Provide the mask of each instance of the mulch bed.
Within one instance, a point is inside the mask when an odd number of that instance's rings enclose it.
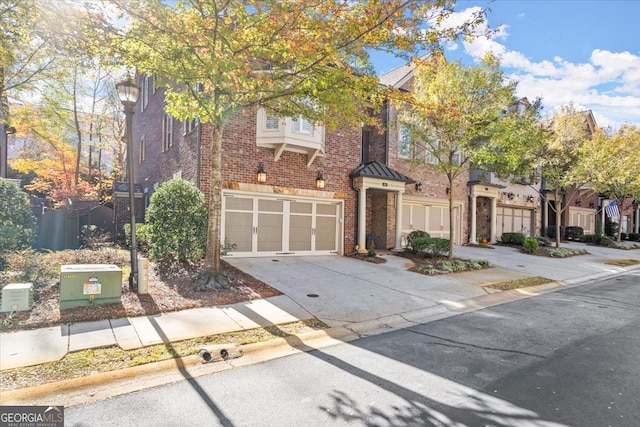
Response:
[[[31,311],[11,314],[0,314],[0,330],[5,331],[31,329],[83,322],[151,315],[200,307],[211,307],[232,304],[279,295],[279,291],[226,263],[221,260],[221,270],[229,277],[232,284],[228,288],[208,291],[196,291],[193,280],[199,272],[199,267],[187,268],[173,274],[161,275],[151,262],[149,271],[148,294],[140,294],[131,290],[123,283],[121,302],[114,304],[102,304],[65,310],[59,310],[59,282],[37,286],[34,292],[34,304]]]
[[[378,264],[382,264],[387,262],[384,258],[376,256],[370,256],[366,254],[357,254],[352,256],[353,258],[368,262]]]

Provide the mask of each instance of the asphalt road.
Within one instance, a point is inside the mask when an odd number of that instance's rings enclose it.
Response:
[[[625,275],[441,320],[328,348],[183,381],[65,410],[66,426],[294,426],[298,427],[343,425],[366,426],[639,426],[640,420],[640,270]]]

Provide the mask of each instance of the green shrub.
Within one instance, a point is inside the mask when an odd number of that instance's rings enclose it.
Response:
[[[552,239],[555,239],[556,235],[556,226],[554,225],[555,226],[550,226],[547,230],[547,236]],[[560,226],[560,238],[561,240],[565,240],[565,235],[566,231],[564,226]]]
[[[629,233],[629,240],[634,241],[640,241],[640,233]]]
[[[526,236],[522,233],[516,232],[506,232],[508,233],[503,233],[501,237],[502,242],[507,244],[522,245]]]
[[[543,236],[539,236],[535,239],[537,239],[539,246],[548,246],[552,245],[553,242],[548,238]]]
[[[627,240],[628,238],[628,234],[623,232],[620,233],[621,240]]]
[[[538,252],[539,247],[537,238],[532,237],[526,237],[523,242],[523,249],[522,247],[523,252],[530,254],[534,254]]]
[[[439,257],[447,255],[449,252],[449,240],[442,238],[433,238],[426,236],[414,237],[412,241],[412,249],[414,252],[423,253],[430,256],[435,257]]]
[[[549,256],[554,257],[562,258],[567,257],[578,255],[586,254],[588,253],[586,250],[582,249],[560,248],[556,248],[549,250]]]
[[[603,246],[609,247],[613,247],[616,246],[616,242],[613,237],[609,236],[602,236],[597,244]]]
[[[449,239],[441,238],[431,238],[431,243],[427,249],[427,252],[431,254],[432,256],[437,257],[444,256],[448,255],[450,243]]]
[[[146,224],[136,223],[136,244],[137,248],[144,251],[148,251],[148,228]],[[131,225],[128,223],[123,225],[123,229],[125,236],[126,245],[130,247],[131,245]]]
[[[570,226],[565,228],[565,239],[570,240],[580,240],[581,238],[584,234],[584,229],[581,227],[574,226]]]
[[[34,241],[36,233],[36,220],[31,210],[31,206],[27,194],[16,185],[10,181],[0,178],[0,268],[3,268],[5,264],[5,254],[31,247]]]
[[[441,260],[441,261],[436,262],[435,267],[439,270],[447,273],[455,271],[453,263],[450,261]]]
[[[523,245],[526,236],[522,233],[513,233],[512,240],[513,244],[519,245]]]
[[[618,231],[618,223],[616,222],[607,222],[605,226],[605,235],[608,236],[616,236]]]
[[[426,244],[424,238],[430,238],[430,236],[427,232],[420,230],[413,230],[407,238],[407,246],[416,253],[422,251],[414,246],[422,247]]]
[[[599,240],[599,237],[595,234],[584,234],[581,238],[580,240],[585,243],[593,243],[597,240]]]
[[[207,211],[204,204],[204,196],[194,185],[180,178],[176,178],[162,184],[152,195],[146,216],[148,248],[148,254],[150,259],[168,267],[184,262],[195,262],[201,259],[205,254],[207,239]]]

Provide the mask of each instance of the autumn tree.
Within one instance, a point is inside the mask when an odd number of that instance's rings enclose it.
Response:
[[[541,171],[543,186],[542,198],[555,214],[555,241],[556,247],[560,247],[561,237],[561,220],[563,212],[570,206],[572,200],[582,187],[589,183],[590,179],[588,174],[578,173],[581,157],[585,146],[595,132],[596,128],[590,111],[577,111],[572,103],[561,107],[552,117],[544,122],[545,134],[543,144],[538,148],[534,147],[532,152],[537,161],[537,165]],[[576,191],[568,193],[566,192],[572,186]]]
[[[92,183],[91,157],[87,162],[86,151],[92,152],[94,136],[104,146],[103,135],[110,135],[104,123],[111,123],[107,116],[113,116],[113,107],[110,112],[103,101],[104,96],[111,96],[111,90],[105,90],[105,83],[112,84],[112,77],[98,67],[82,35],[82,27],[89,22],[75,2],[61,0],[54,2],[0,0],[0,15],[3,30],[0,35],[2,45],[0,67],[0,97],[3,101],[0,124],[11,124],[17,130],[16,137],[25,142],[25,146],[12,163],[19,168],[13,171],[33,177],[30,183],[31,192],[41,196],[53,196],[58,200],[80,194],[98,193],[105,196],[104,187],[109,186],[106,172],[96,173],[95,191],[87,188],[87,183]],[[55,161],[66,161],[66,163],[50,167],[37,163]],[[72,187],[67,186],[67,173],[73,171]],[[34,113],[34,124],[24,114],[28,110]],[[69,158],[69,148],[75,148],[74,161]],[[9,119],[14,110],[23,116]],[[47,121],[49,129],[44,131],[40,125]],[[6,147],[0,147],[0,151],[6,156]],[[13,101],[14,108],[10,108],[8,99]],[[89,150],[83,145],[86,140],[89,144]],[[53,170],[63,172],[57,177]],[[113,138],[107,138],[111,146]],[[60,134],[52,135],[54,129]],[[38,129],[30,129],[33,124]],[[120,132],[116,141],[120,142]]]
[[[92,193],[92,187],[85,181],[81,181],[77,186],[74,181],[76,174],[76,148],[71,142],[70,132],[74,130],[68,126],[73,121],[71,111],[60,108],[58,103],[52,99],[42,105],[25,104],[15,110],[13,119],[16,125],[18,138],[30,141],[28,148],[19,151],[16,157],[9,161],[10,167],[18,173],[35,176],[30,183],[25,185],[25,189],[36,196],[50,198],[56,205],[69,198],[82,198]]]
[[[400,117],[401,123],[408,127],[413,154],[411,161],[417,166],[434,169],[447,178],[448,187],[450,235],[449,259],[454,257],[453,238],[455,234],[454,221],[453,195],[457,177],[467,171],[471,163],[488,168],[504,175],[517,174],[528,166],[523,148],[537,143],[540,133],[536,121],[539,104],[530,105],[525,111],[509,113],[509,108],[516,103],[514,82],[506,81],[497,59],[489,54],[477,65],[465,66],[458,62],[448,62],[442,53],[435,52],[429,57],[416,61],[413,90]]]
[[[574,181],[583,180],[589,183],[591,190],[607,195],[609,199],[618,201],[621,210],[628,199],[640,200],[640,129],[635,126],[624,124],[616,131],[608,131],[598,128],[592,138],[587,140],[580,148],[579,162],[573,173]],[[621,241],[622,227],[618,227],[617,240]]]
[[[5,135],[6,130],[12,123],[9,113],[9,99],[20,99],[21,94],[33,92],[37,85],[44,80],[55,76],[58,70],[55,65],[55,59],[46,33],[41,26],[42,2],[34,0],[0,0],[0,135]],[[0,176],[6,176],[6,141],[3,137],[0,149]]]
[[[453,1],[379,0],[350,1],[268,0],[194,0],[177,2],[169,6],[158,0],[115,0],[109,5],[118,7],[126,24],[121,29],[109,19],[108,10],[94,11],[95,40],[99,40],[103,57],[136,68],[139,72],[155,76],[158,83],[166,88],[166,111],[180,120],[196,118],[211,129],[211,174],[207,199],[209,214],[207,249],[205,259],[209,266],[218,269],[220,260],[221,170],[221,137],[228,119],[238,110],[261,107],[281,116],[301,115],[311,122],[323,122],[326,128],[371,121],[367,111],[378,108],[384,98],[369,57],[370,49],[376,49],[408,55],[468,31],[481,15],[457,28],[440,29],[437,25],[452,9]]]

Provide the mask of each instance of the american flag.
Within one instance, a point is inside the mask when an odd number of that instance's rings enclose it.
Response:
[[[618,207],[617,200],[613,200],[605,207],[605,211],[606,213],[608,218],[617,217],[621,216],[620,215],[619,209]]]

